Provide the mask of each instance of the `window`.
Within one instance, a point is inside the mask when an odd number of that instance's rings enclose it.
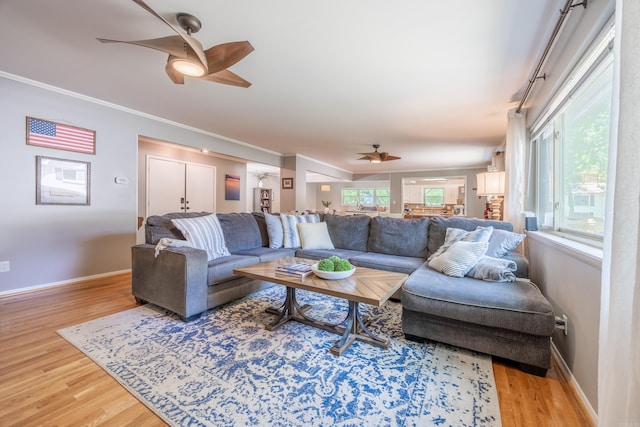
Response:
[[[532,140],[537,148],[537,213],[541,227],[589,237],[602,238],[604,230],[604,219],[607,184],[607,173],[613,70],[612,54],[605,54],[599,63],[594,63],[592,69],[566,96],[557,112],[549,117],[548,123],[539,131],[533,134]]]
[[[425,206],[444,206],[444,188],[423,188],[423,198]]]
[[[363,205],[372,206],[388,206],[390,201],[390,190],[381,188],[376,189],[358,188],[345,188],[341,190],[342,192],[342,205],[347,206]]]

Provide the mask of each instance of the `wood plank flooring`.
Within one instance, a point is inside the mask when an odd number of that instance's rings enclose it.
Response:
[[[0,424],[5,427],[12,426],[161,426],[166,424],[86,356],[56,334],[56,330],[137,306],[130,292],[130,274],[121,274],[12,296],[0,297]],[[499,396],[503,426],[558,426],[579,427],[592,425],[569,384],[559,376],[557,367],[549,371],[545,379],[525,374],[508,361],[494,360],[494,370]]]

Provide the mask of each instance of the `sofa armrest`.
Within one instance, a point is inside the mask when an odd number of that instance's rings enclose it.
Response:
[[[137,298],[166,308],[178,314],[184,319],[197,315],[207,310],[207,299],[208,291],[207,276],[208,270],[207,255],[205,251],[189,247],[173,247],[162,250],[156,259],[154,245],[143,244],[132,247],[132,293]]]
[[[516,278],[529,278],[529,263],[526,257],[520,253],[511,251],[507,253],[503,258],[511,260],[515,262],[517,267],[515,274]]]

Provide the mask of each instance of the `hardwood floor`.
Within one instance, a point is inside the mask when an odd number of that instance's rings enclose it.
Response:
[[[0,298],[0,409],[0,424],[4,426],[68,426],[91,425],[120,426],[162,426],[164,422],[82,353],[57,335],[56,330],[137,306],[130,292],[130,274],[122,274],[38,291]],[[568,384],[559,376],[557,367],[549,371],[545,379],[525,374],[507,361],[493,359],[494,370],[499,396],[503,426],[591,426],[590,420]]]

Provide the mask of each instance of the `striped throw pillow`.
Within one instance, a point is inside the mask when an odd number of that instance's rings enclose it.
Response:
[[[207,251],[208,260],[212,260],[224,256],[230,255],[225,243],[223,232],[216,214],[214,214],[192,218],[181,218],[172,220],[173,224],[180,230],[187,240],[196,248]]]
[[[475,266],[488,249],[488,242],[477,242],[459,241],[452,244],[445,252],[429,261],[428,266],[449,276],[456,277],[463,277]]]
[[[317,214],[301,215],[281,214],[280,218],[282,222],[284,238],[283,244],[284,248],[297,248],[301,247],[301,242],[299,236],[297,225],[299,223],[316,223],[320,222],[319,215]]]

